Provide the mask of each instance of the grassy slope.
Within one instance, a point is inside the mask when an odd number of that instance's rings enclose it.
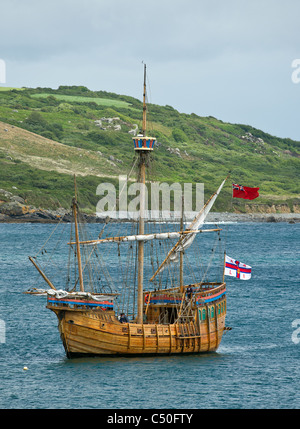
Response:
[[[127,173],[131,167],[134,154],[131,137],[128,131],[141,123],[141,102],[130,97],[102,92],[92,92],[83,87],[62,87],[58,90],[41,88],[18,91],[4,91],[0,93],[0,143],[0,187],[10,191],[15,186],[19,195],[26,198],[29,203],[45,207],[68,206],[72,192],[72,174],[80,175],[79,182],[85,206],[93,210],[97,201],[96,188],[100,181],[99,176],[116,183],[116,177],[121,173]],[[288,139],[280,139],[246,125],[228,124],[211,117],[205,118],[194,115],[181,114],[169,106],[149,105],[148,117],[151,121],[151,131],[159,140],[153,155],[155,161],[152,168],[156,180],[174,182],[205,182],[206,198],[215,190],[230,170],[232,181],[246,185],[260,187],[260,198],[253,203],[287,202],[291,208],[298,197],[297,179],[299,170],[299,143]],[[215,210],[244,210],[245,200],[236,200],[232,203],[230,182],[217,200]],[[115,123],[121,125],[121,131],[102,130],[93,122],[104,117],[120,117]],[[240,138],[248,132],[253,135],[252,141]],[[108,160],[111,155],[122,162]]]

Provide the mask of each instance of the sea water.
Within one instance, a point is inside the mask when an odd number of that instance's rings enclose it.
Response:
[[[300,224],[278,223],[234,223],[221,226],[226,230],[226,250],[228,255],[252,266],[252,278],[246,282],[227,276],[227,314],[226,325],[233,329],[224,333],[218,352],[186,356],[98,358],[67,359],[58,332],[56,315],[45,308],[47,297],[27,295],[22,292],[42,283],[34,284],[34,268],[28,259],[28,255],[34,255],[53,229],[53,225],[39,224],[0,224],[0,409],[93,409],[275,409],[294,409],[300,407],[299,360],[300,352],[299,261]],[[95,232],[100,225],[93,225]]]

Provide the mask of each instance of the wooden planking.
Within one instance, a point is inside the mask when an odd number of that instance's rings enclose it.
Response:
[[[137,324],[133,323],[121,324],[113,315],[109,315],[104,312],[74,311],[68,309],[55,311],[60,321],[60,330],[65,348],[67,353],[85,353],[98,355],[131,354],[163,354],[196,353],[216,350],[220,343],[225,325],[225,313],[219,316],[215,309],[215,323],[207,316],[207,321],[198,321],[197,330],[194,321],[188,323],[163,325],[159,324]]]

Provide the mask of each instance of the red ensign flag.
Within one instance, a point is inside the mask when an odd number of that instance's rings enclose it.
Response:
[[[236,184],[232,184],[233,193],[233,197],[236,198],[240,198],[252,200],[258,197],[259,195],[258,191],[260,187],[254,188],[243,186]]]

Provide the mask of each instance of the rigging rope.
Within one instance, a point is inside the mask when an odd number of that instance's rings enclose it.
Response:
[[[35,256],[34,255],[35,259],[44,248],[45,246],[48,242],[60,224],[63,220],[63,216],[62,216],[58,223],[46,241]]]

